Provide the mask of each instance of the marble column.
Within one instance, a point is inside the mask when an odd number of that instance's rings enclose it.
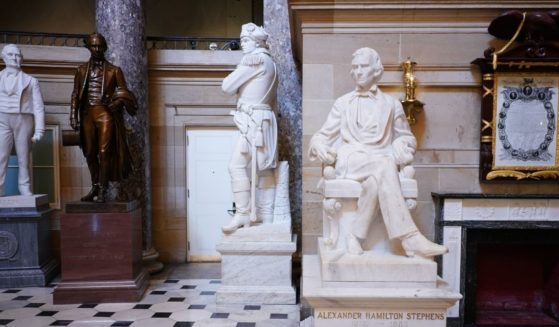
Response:
[[[301,239],[301,235],[302,173],[302,95],[301,78],[294,61],[291,43],[287,0],[264,0],[264,27],[270,35],[268,41],[271,52],[278,69],[279,82],[277,92],[277,104],[279,135],[279,154],[280,160],[288,160],[290,169],[290,197],[293,232]]]
[[[158,255],[152,244],[152,223],[150,156],[149,131],[148,82],[147,51],[145,45],[145,21],[143,4],[142,0],[96,0],[96,29],[107,39],[108,49],[105,59],[121,68],[125,76],[127,85],[137,97],[139,109],[135,117],[125,116],[125,123],[132,131],[129,141],[132,153],[136,154],[136,172],[125,181],[123,181],[118,189],[114,188],[109,190],[110,199],[130,200],[135,199],[140,200],[142,211],[144,260],[148,266],[148,270],[153,273],[162,269],[163,265],[156,261]]]

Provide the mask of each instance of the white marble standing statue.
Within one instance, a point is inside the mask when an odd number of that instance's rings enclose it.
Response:
[[[242,226],[249,226],[251,222],[261,221],[265,223],[272,223],[274,218],[274,204],[276,196],[276,178],[275,169],[277,165],[277,124],[273,107],[276,98],[277,78],[276,66],[272,59],[266,43],[268,35],[264,29],[252,23],[242,25],[241,36],[241,46],[244,56],[241,62],[234,71],[223,80],[222,88],[225,93],[237,96],[237,109],[233,112],[235,124],[239,129],[241,135],[236,145],[229,165],[234,201],[236,205],[236,212],[230,223],[222,227],[223,233],[230,233]]]
[[[241,31],[241,45],[244,56],[234,71],[223,80],[222,89],[228,94],[237,96],[237,109],[233,111],[234,121],[240,132],[239,140],[235,146],[229,166],[234,200],[236,204],[236,212],[229,224],[222,226],[223,235],[216,248],[221,255],[221,285],[216,291],[216,303],[221,304],[296,304],[296,293],[291,280],[292,270],[292,256],[296,249],[296,236],[292,235],[288,188],[288,165],[286,161],[277,162],[277,126],[274,107],[276,101],[277,75],[276,66],[272,59],[266,43],[268,35],[264,29],[252,23],[243,24]]]
[[[45,127],[44,118],[44,105],[37,79],[23,72],[21,68],[23,57],[19,48],[13,44],[7,44],[2,51],[2,58],[6,66],[4,70],[0,71],[0,197],[5,194],[4,185],[9,157],[14,143],[19,167],[18,182],[18,187],[21,195],[31,195],[29,170],[31,143],[39,141],[43,136]]]
[[[403,110],[399,101],[381,91],[377,85],[383,73],[383,67],[379,56],[375,50],[368,48],[360,48],[353,55],[351,73],[356,85],[356,89],[337,99],[323,127],[311,138],[309,152],[311,160],[318,159],[327,165],[335,165],[325,170],[325,179],[342,180],[350,180],[349,184],[332,184],[340,189],[330,193],[342,194],[350,192],[349,188],[354,182],[358,189],[358,199],[355,217],[344,231],[337,231],[333,234],[345,232],[343,250],[350,254],[360,255],[364,252],[363,245],[366,241],[372,222],[381,214],[389,239],[399,239],[407,256],[419,256],[429,258],[446,253],[448,248],[429,241],[419,231],[410,214],[409,208],[415,206],[414,200],[406,201],[402,193],[401,178],[413,177],[413,167],[407,166],[412,162],[416,147],[416,140],[411,132]],[[338,210],[334,201],[333,208],[328,208],[329,203],[325,200],[325,212]],[[334,235],[324,240],[331,245],[340,235]]]

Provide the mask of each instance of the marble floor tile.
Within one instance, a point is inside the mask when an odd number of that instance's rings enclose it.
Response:
[[[56,319],[51,317],[39,317],[36,316],[32,317],[27,317],[19,319],[17,319],[7,325],[11,327],[38,327],[47,326],[53,323]]]
[[[151,310],[155,312],[170,312],[172,313],[182,311],[188,308],[189,305],[188,305],[183,302],[164,302],[162,303],[158,303],[153,305],[150,309]]]
[[[98,304],[94,309],[100,312],[115,312],[129,310],[133,308],[136,304],[137,303],[104,303],[102,304]]]
[[[131,310],[126,310],[117,312],[113,315],[110,317],[116,320],[123,321],[134,321],[144,319],[151,318],[155,312],[152,311],[148,309],[149,310],[143,309],[129,309]]]
[[[54,318],[58,320],[75,320],[79,319],[83,317],[93,317],[97,312],[97,311],[93,309],[83,308],[76,308],[72,309],[61,311],[52,316]]]
[[[0,289],[0,326],[15,327],[69,326],[92,327],[124,326],[177,327],[282,327],[299,326],[299,305],[270,305],[216,304],[215,292],[220,285],[219,276],[208,276],[209,279],[181,279],[177,271],[184,271],[180,266],[176,266],[180,268],[151,280],[149,287],[142,300],[137,303],[93,303],[58,305],[52,303],[53,286],[43,287]],[[216,265],[207,265],[213,270]]]
[[[195,310],[189,309],[191,310],[185,310],[173,313],[170,317],[170,318],[175,320],[178,321],[193,321],[191,322],[207,319],[211,317],[212,313],[206,310]]]
[[[211,319],[206,319],[198,321],[194,324],[194,327],[235,327],[237,326],[237,322],[227,319],[215,319],[209,318]]]
[[[136,321],[132,324],[129,326],[134,327],[174,327],[176,321],[168,318],[149,318],[147,319],[143,319]]]
[[[263,320],[265,321],[261,321],[257,322],[255,327],[299,327],[300,323],[298,321],[290,320]]]
[[[9,309],[1,312],[0,315],[0,319],[12,319],[25,318],[30,316],[34,316],[40,313],[41,311],[40,309],[34,308],[18,308],[16,309]]]
[[[4,310],[21,308],[22,307],[21,303],[18,302],[20,301],[1,301],[0,304],[0,310]],[[1,320],[1,315],[0,318]]]
[[[75,321],[73,322],[68,326],[73,327],[108,327],[113,326],[113,325],[115,321],[110,319],[96,318],[90,318],[90,319],[79,321]]]
[[[299,309],[297,305],[287,306],[281,306],[273,305],[267,306],[235,304],[231,305],[215,304],[215,290],[219,284],[214,280],[178,280],[171,283],[153,283],[143,299],[138,303],[112,303],[98,304],[94,303],[61,305],[53,305],[51,291],[39,288],[15,290],[0,290],[0,294],[10,295],[11,301],[0,301],[0,325],[9,327],[20,326],[30,327],[39,326],[85,326],[89,327],[100,326],[151,326],[162,327],[169,326],[178,327],[185,326],[202,327],[206,326],[219,327],[235,327],[280,326],[284,327],[298,326]],[[176,294],[168,284],[173,284],[181,286],[194,286],[194,288],[187,288],[183,291],[191,294]],[[39,298],[43,302],[36,302]]]

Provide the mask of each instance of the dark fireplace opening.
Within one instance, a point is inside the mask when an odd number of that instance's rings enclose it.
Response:
[[[559,326],[559,230],[545,229],[468,229],[466,237],[466,282],[464,298],[465,304],[465,326]]]

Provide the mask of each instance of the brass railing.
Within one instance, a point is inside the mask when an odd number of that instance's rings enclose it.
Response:
[[[146,39],[146,47],[149,49],[171,49],[194,50],[239,50],[239,38],[212,38],[190,37],[152,37],[148,36]],[[85,45],[85,40],[88,35],[83,34],[48,33],[26,32],[0,31],[0,43],[10,43],[30,45],[61,46],[81,47]]]

